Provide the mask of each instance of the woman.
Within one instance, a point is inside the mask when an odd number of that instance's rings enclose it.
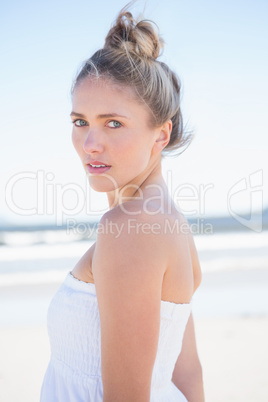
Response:
[[[180,107],[180,87],[178,79],[167,65],[157,60],[163,44],[150,21],[135,21],[126,5],[106,37],[105,46],[84,63],[74,83],[72,91],[73,144],[87,173],[90,184],[94,190],[107,193],[110,210],[104,214],[99,223],[96,241],[68,275],[51,302],[48,313],[48,328],[51,346],[51,359],[44,378],[41,393],[41,402],[100,402],[175,402],[185,401],[200,402],[204,400],[201,367],[197,353],[191,309],[193,293],[201,282],[200,267],[194,243],[186,220],[173,204],[161,172],[162,156],[186,144],[189,139],[183,134]]]

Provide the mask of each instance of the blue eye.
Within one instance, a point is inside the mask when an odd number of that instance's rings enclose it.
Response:
[[[111,121],[107,124],[109,126],[107,127],[113,128],[117,128],[122,126],[122,124],[120,122],[113,120]]]
[[[75,126],[80,127],[87,126],[88,124],[85,120],[79,119],[75,119],[77,120],[73,121],[73,123]]]

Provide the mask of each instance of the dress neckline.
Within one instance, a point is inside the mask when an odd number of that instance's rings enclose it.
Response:
[[[95,283],[87,282],[81,280],[77,278],[73,275],[71,271],[69,271],[69,272],[66,279],[69,278],[71,278],[74,283],[75,281],[78,285],[80,283],[83,288],[86,289],[86,287],[94,289],[94,293],[96,294],[96,292]],[[177,303],[169,301],[163,300],[161,298],[161,303],[164,304],[175,306],[180,306],[178,307],[185,306],[191,306],[192,304],[192,300],[194,299],[191,299],[189,303]]]

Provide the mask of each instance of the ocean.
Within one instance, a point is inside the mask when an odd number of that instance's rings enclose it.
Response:
[[[264,316],[268,315],[268,230],[258,233],[252,231],[216,233],[209,235],[195,235],[194,237],[201,265],[203,276],[201,285],[194,295],[193,314],[199,317],[235,317]],[[14,233],[9,245],[0,245],[0,326],[45,324],[48,306],[55,292],[68,273],[92,244],[94,240],[88,239],[79,241],[69,237],[67,242],[64,233],[49,231],[42,234],[42,242],[36,242],[36,232],[26,232]]]

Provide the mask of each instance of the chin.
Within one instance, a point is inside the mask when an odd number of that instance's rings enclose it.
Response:
[[[90,187],[95,191],[98,192],[108,192],[113,191],[118,187],[114,179],[110,176],[98,176],[88,175],[88,179]]]

